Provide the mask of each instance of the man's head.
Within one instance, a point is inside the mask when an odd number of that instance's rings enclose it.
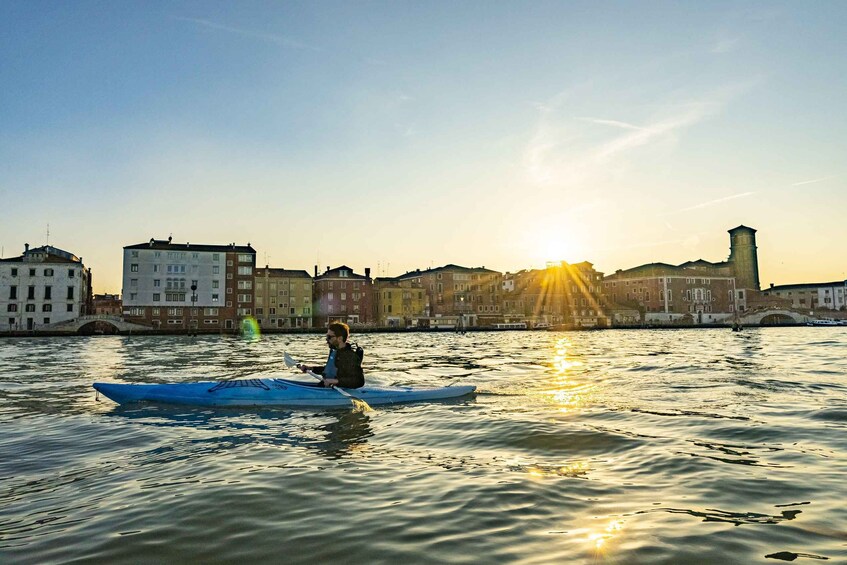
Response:
[[[336,349],[343,347],[346,342],[349,335],[349,327],[347,324],[340,322],[334,322],[328,325],[326,337],[329,347]]]

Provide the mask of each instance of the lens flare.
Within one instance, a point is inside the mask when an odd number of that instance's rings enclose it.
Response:
[[[255,318],[248,316],[241,320],[241,334],[247,341],[256,341],[260,339],[261,333],[259,325]]]

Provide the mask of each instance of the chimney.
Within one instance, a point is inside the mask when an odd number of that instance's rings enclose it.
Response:
[[[315,265],[314,268],[314,277],[317,277],[318,275],[318,265]]]
[[[369,279],[370,278],[370,274],[371,270],[370,267],[366,267],[364,271],[365,273],[365,277]]]
[[[172,237],[170,234],[168,238],[168,243],[170,244],[172,241]]]
[[[153,239],[155,238],[151,238],[149,242],[149,246],[153,246],[155,240]]]
[[[328,267],[327,265],[325,273],[326,271],[327,273],[330,269],[329,265]]]
[[[770,288],[774,288],[774,283],[770,283]]]
[[[29,250],[29,244],[27,243],[25,243],[25,252],[26,254]]]

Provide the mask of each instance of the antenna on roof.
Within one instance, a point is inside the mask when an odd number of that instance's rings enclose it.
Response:
[[[50,237],[49,223],[47,224],[46,237],[46,245],[50,246],[49,245],[49,235]]]

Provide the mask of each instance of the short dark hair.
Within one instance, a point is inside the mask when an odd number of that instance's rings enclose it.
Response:
[[[335,335],[341,337],[343,341],[346,341],[349,336],[350,331],[349,326],[345,323],[338,321],[336,321],[329,324],[328,330],[332,331]]]

